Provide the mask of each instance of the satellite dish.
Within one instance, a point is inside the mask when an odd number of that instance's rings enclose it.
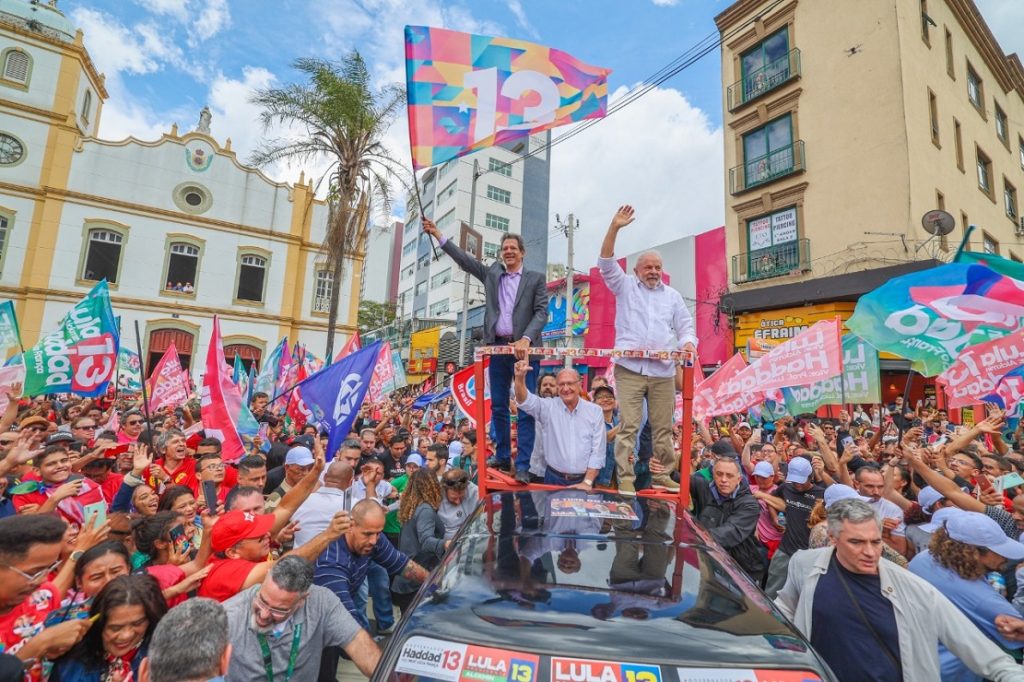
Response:
[[[922,218],[922,226],[930,235],[942,237],[951,233],[954,229],[955,225],[955,221],[952,215],[945,211],[941,210],[933,210],[924,214]]]

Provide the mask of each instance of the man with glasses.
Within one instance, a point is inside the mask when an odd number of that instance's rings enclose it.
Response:
[[[137,443],[138,439],[145,427],[145,421],[141,412],[136,409],[128,410],[123,416],[122,427],[118,434],[118,443]]]
[[[321,668],[321,653],[337,648],[343,650],[367,678],[372,675],[380,658],[380,650],[366,632],[357,624],[330,590],[313,584],[313,569],[311,563],[297,556],[286,556],[275,564],[262,584],[254,585],[226,601],[224,607],[228,617],[228,639],[232,645],[232,654],[226,677],[227,682],[261,680],[337,680],[337,655],[333,656],[333,667]]]
[[[59,566],[67,525],[57,517],[50,515],[26,515],[0,519],[0,650],[16,656],[24,662],[35,661],[44,657],[57,657],[72,647],[91,626],[90,620],[71,620],[49,628],[43,628],[44,619],[50,611],[58,608],[62,591],[46,579]]]
[[[32,434],[33,439],[30,445],[34,448],[41,447],[49,431],[50,423],[46,418],[39,416],[30,416],[21,420],[18,426],[18,432],[23,433],[27,432]]]
[[[88,447],[93,447],[96,434],[97,426],[96,421],[88,417],[79,417],[72,422],[70,432],[75,438],[83,443]]]

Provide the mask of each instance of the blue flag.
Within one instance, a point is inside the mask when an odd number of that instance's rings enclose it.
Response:
[[[305,380],[298,387],[302,401],[311,415],[310,421],[318,424],[329,432],[329,438],[326,455],[329,462],[345,438],[353,424],[369,388],[371,378],[380,352],[381,342],[377,342],[338,361]]]

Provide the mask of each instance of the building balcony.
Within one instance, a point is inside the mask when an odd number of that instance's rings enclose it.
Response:
[[[774,151],[766,155],[748,160],[744,164],[729,169],[730,193],[735,195],[783,177],[804,171],[806,167],[805,163],[804,142],[799,140],[787,146]]]
[[[755,71],[748,74],[742,79],[731,85],[727,89],[728,110],[732,112],[751,101],[800,76],[800,49],[794,48],[784,56]]]
[[[810,239],[803,238],[795,241],[738,254],[732,257],[732,284],[743,284],[772,278],[799,274],[811,270]]]

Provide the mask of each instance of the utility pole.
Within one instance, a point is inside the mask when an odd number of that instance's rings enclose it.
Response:
[[[459,356],[459,367],[466,365],[466,353],[468,322],[469,305],[470,273],[463,271],[464,283],[462,305],[463,309],[460,333]],[[474,159],[472,173],[471,192],[469,218],[469,227],[475,230],[475,214],[477,191],[477,181],[481,174],[478,159]]]
[[[573,334],[573,299],[574,277],[573,263],[574,253],[574,241],[573,234],[579,227],[579,223],[571,212],[567,217],[566,223],[562,223],[560,217],[556,213],[556,220],[559,224],[556,229],[562,232],[567,238],[567,267],[565,281],[566,287],[565,310],[565,348],[571,347]],[[567,355],[564,360],[564,368],[572,368],[572,358]]]

